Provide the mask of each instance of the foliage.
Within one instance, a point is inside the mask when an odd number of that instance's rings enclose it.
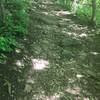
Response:
[[[14,83],[14,82],[19,76],[20,75],[16,76],[15,75],[19,72],[16,71],[14,74],[13,68],[7,66],[5,67],[2,65],[6,62],[7,58],[7,55],[12,52],[14,52],[15,49],[19,46],[18,43],[18,38],[20,38],[24,37],[27,33],[28,18],[28,13],[29,1],[27,0],[0,0],[0,68],[1,66],[0,71],[0,99],[5,100],[11,100],[12,96],[13,97],[11,92],[13,91],[12,88],[12,83]],[[15,77],[11,78],[11,76],[15,76]]]
[[[6,58],[7,60],[6,54],[12,53],[12,55],[10,54],[9,61],[2,64],[0,64],[0,100],[29,100],[33,99],[30,95],[34,96],[35,100],[36,100],[38,95],[41,99],[42,94],[50,95],[50,96],[57,92],[63,94],[64,98],[60,99],[66,100],[71,98],[70,91],[74,91],[77,92],[72,95],[76,97],[71,99],[82,99],[78,97],[82,97],[88,99],[88,96],[91,96],[90,99],[99,95],[100,91],[100,76],[98,68],[99,68],[99,61],[95,61],[97,53],[99,56],[99,48],[98,52],[94,52],[93,47],[97,45],[94,44],[98,44],[96,48],[99,47],[99,38],[95,38],[95,40],[93,40],[91,32],[88,28],[83,26],[76,23],[71,19],[66,20],[65,16],[57,17],[59,16],[52,16],[52,8],[57,10],[56,5],[55,6],[50,3],[50,6],[48,0],[46,5],[43,1],[44,6],[40,1],[40,6],[38,1],[35,8],[33,5],[30,16],[32,19],[30,30],[31,34],[29,35],[29,39],[25,38],[24,40],[21,39],[22,52],[18,51],[19,50],[15,48],[18,46],[18,38],[22,38],[27,32],[28,15],[27,14],[28,5],[28,1],[24,0],[2,0],[3,8],[0,14],[0,24],[1,22],[0,29],[0,62],[4,62]],[[84,0],[79,0],[78,5],[77,16],[82,20],[86,22],[90,19],[91,15],[91,10],[90,6],[86,6],[91,2],[86,3],[88,4],[83,6],[82,1]],[[31,61],[35,58],[38,60],[41,59],[45,60],[49,62],[49,67],[44,70],[40,70],[42,71],[37,70],[32,67],[32,70],[29,70],[29,66],[34,66],[34,62]],[[68,0],[59,0],[67,9],[71,10],[72,1]],[[64,95],[63,91],[68,92],[67,87],[72,87],[67,96]],[[91,40],[97,43],[89,43]],[[48,12],[43,14],[42,10]],[[17,50],[17,54],[12,51]],[[21,96],[26,98],[22,99],[20,98]],[[79,89],[80,95],[77,94]],[[76,86],[80,87],[75,89]],[[27,98],[27,94],[28,96],[30,98]],[[33,0],[36,1],[40,0]],[[97,64],[98,66],[94,65]],[[98,15],[99,17],[99,12]]]
[[[14,38],[10,37],[0,37],[0,51],[3,52],[9,52],[13,51],[13,48],[16,47],[16,42]]]
[[[0,50],[1,54],[3,52],[10,52],[14,50],[14,47],[16,47],[16,35],[17,37],[20,36],[20,37],[25,35],[27,32],[28,15],[27,12],[28,2],[25,0],[7,0],[3,2],[1,1],[0,1],[2,5],[1,7],[2,13],[0,15],[1,16],[0,20],[1,18],[0,23],[1,21],[0,28]]]
[[[91,21],[92,11],[91,7],[92,9],[92,4],[91,0],[77,0],[78,2],[77,1],[78,8],[76,14],[77,16],[82,22],[87,23],[90,21]],[[75,0],[57,0],[58,3],[64,6],[66,6],[67,11],[68,9],[71,10],[72,4],[72,2]],[[96,7],[97,5],[96,9],[97,7],[96,12],[96,24],[99,25],[100,23],[100,12],[99,14],[100,10],[100,0],[96,0]]]

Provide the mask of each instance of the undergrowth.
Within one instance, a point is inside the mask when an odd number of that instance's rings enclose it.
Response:
[[[19,43],[18,38],[23,39],[23,37],[25,37],[28,32],[28,30],[27,30],[29,18],[28,13],[28,9],[30,5],[30,2],[27,0],[0,0],[0,100],[16,100],[13,98],[15,98],[18,86],[18,79],[20,79],[20,76],[19,71],[15,70],[10,66],[5,65],[6,62],[7,64],[8,54],[9,54],[15,51],[15,49],[19,47]],[[14,67],[16,67],[15,65]]]
[[[28,7],[28,2],[27,2],[24,0],[8,0],[4,2],[0,2],[2,3],[2,9],[3,9],[1,14],[0,15],[1,19],[0,17],[1,20],[0,21],[1,25],[0,23],[0,52],[1,56],[0,54],[1,57],[0,62],[4,60],[1,58],[3,58],[2,54],[3,52],[3,56],[6,52],[10,52],[14,51],[14,49],[18,46],[17,43],[16,37],[20,38],[26,35],[27,31],[28,17],[27,9]]]

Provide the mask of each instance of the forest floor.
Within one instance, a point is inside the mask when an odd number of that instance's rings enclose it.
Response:
[[[54,3],[53,0],[38,0],[38,2],[34,2],[32,7],[30,11],[30,15],[29,32],[28,37],[27,37],[22,41],[21,39],[20,48],[16,49],[16,53],[12,55],[11,59],[9,59],[7,66],[9,67],[13,66],[14,70],[18,70],[18,73],[22,79],[16,80],[25,84],[24,85],[24,86],[16,84],[16,85],[18,89],[18,95],[20,95],[17,100],[100,100],[100,64],[99,59],[100,61],[100,56],[99,37],[98,30],[93,29],[88,27],[88,26],[80,24],[76,16],[72,16],[69,12],[65,11],[64,8],[59,5]],[[24,74],[19,74],[24,70]],[[17,75],[13,76],[10,77],[16,77]],[[23,88],[22,90],[20,89]]]

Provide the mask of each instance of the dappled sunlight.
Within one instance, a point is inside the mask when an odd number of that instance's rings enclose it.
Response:
[[[100,55],[100,53],[98,52],[90,52],[90,54],[95,55]]]
[[[26,82],[32,84],[36,83],[35,82],[35,79],[33,77],[29,77]]]
[[[60,96],[61,97],[63,93],[58,93],[60,94],[56,93],[54,95],[46,96],[43,90],[42,93],[34,95],[32,99],[32,100],[36,99],[34,100],[60,100]]]
[[[78,34],[87,34],[85,33],[89,32],[88,27],[87,26],[83,27],[82,25],[79,25],[75,23],[71,23],[69,26],[69,27],[71,30],[72,32],[72,30]]]
[[[42,8],[46,9],[47,8],[46,5],[39,5],[40,8]]]
[[[82,38],[84,37],[86,37],[89,36],[85,33],[83,33],[78,36]]]
[[[21,50],[20,49],[16,49],[15,52],[17,53],[21,53]]]
[[[64,16],[72,14],[68,11],[64,11],[62,10],[57,12],[56,10],[56,15],[59,16]]]
[[[82,33],[80,34],[76,32],[67,32],[66,30],[62,30],[63,33],[73,37],[80,38],[87,38],[89,36],[85,33]]]
[[[72,35],[76,37],[77,35],[77,34],[72,32],[68,32],[66,33],[70,36],[72,36]]]
[[[68,81],[69,85],[70,84],[75,82],[75,79],[73,79],[69,78]]]
[[[25,65],[24,64],[22,61],[18,60],[17,60],[15,64],[20,67]]]
[[[65,91],[71,94],[75,95],[79,95],[81,91],[80,87],[76,87],[72,88],[67,88]]]
[[[44,70],[44,69],[49,67],[48,64],[49,66],[49,61],[48,61],[41,59],[32,59],[32,68],[35,70]]]
[[[50,13],[46,12],[41,12],[45,15],[48,15]]]
[[[83,75],[79,74],[78,74],[75,76],[79,79],[83,77]]]
[[[52,10],[51,13],[55,15],[60,17],[70,15],[72,14],[68,11],[64,11],[62,10],[60,11]]]
[[[61,98],[60,94],[55,94],[52,96],[47,97],[49,96],[47,96],[45,100],[60,100],[60,96]]]
[[[33,95],[32,100],[45,100],[44,90],[43,93],[39,94],[41,93],[37,94],[35,94]]]
[[[71,32],[67,32],[66,30],[62,30],[62,32],[69,35],[70,36],[72,36],[80,38],[87,38],[88,36],[88,34],[84,33]]]

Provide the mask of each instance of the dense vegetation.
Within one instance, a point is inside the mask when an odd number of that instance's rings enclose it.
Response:
[[[84,22],[88,24],[90,21],[90,25],[91,23],[95,24],[93,23],[98,24],[100,24],[100,13],[99,15],[100,9],[100,0],[57,0],[58,3],[62,4],[62,6],[63,6],[68,10],[72,11],[72,13],[76,14],[78,18],[82,21],[82,24]]]
[[[0,100],[86,100],[100,100],[100,67],[99,69],[100,64],[99,59],[100,61],[100,49],[99,45],[100,41],[100,31],[98,27],[100,27],[100,0],[42,0],[0,0]],[[41,68],[41,66],[45,68],[45,65],[48,65],[46,69],[39,68],[38,62]],[[57,93],[61,96],[60,99],[56,98]],[[38,68],[33,67],[36,65]]]
[[[28,19],[28,15],[27,10],[28,12],[29,1],[25,0],[0,0],[0,63],[6,63],[6,62],[8,58],[8,54],[10,54],[10,53],[15,51],[15,49],[19,47],[18,42],[18,38],[22,38],[23,40],[23,38],[27,33]],[[12,96],[11,90],[12,92],[11,87],[12,89],[12,83],[15,81],[13,80],[17,81],[18,76],[16,76],[17,70],[15,73],[11,73],[13,72],[12,68],[13,69],[12,67],[8,68],[8,66],[4,67],[3,65],[0,65],[0,100],[11,100],[10,96],[11,97],[15,96],[13,94]],[[11,80],[11,76],[14,76],[16,77],[13,77]],[[14,90],[13,90],[14,92],[16,91]],[[12,71],[8,71],[11,70],[12,70]]]
[[[1,54],[0,55],[0,61],[5,60],[1,58],[4,58],[4,53],[7,53],[8,51],[8,53],[14,50],[17,46],[17,42],[16,38],[18,37],[22,37],[26,34],[27,30],[27,26],[28,16],[26,11],[27,9],[27,4],[25,0],[0,0],[0,13],[1,11],[0,16],[0,50]]]

